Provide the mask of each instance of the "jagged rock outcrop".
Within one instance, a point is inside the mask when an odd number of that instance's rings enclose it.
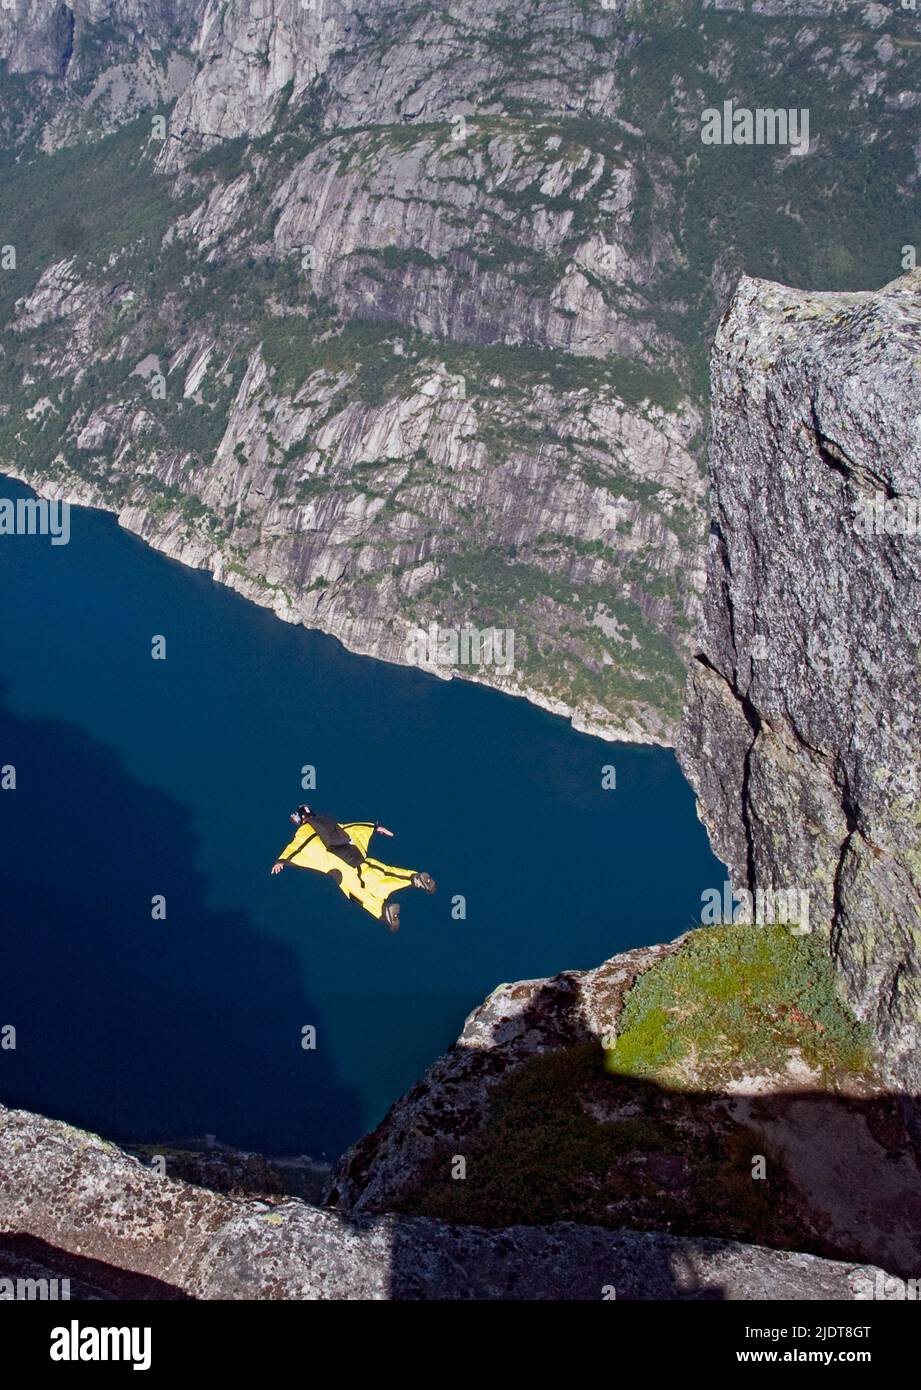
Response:
[[[4,108],[0,123],[4,146],[33,141],[46,152],[112,131],[145,110],[173,103],[196,71],[188,52],[205,0],[34,0],[17,0],[0,8],[0,77],[3,82]]]
[[[492,1232],[420,1219],[348,1219],[298,1201],[237,1200],[156,1175],[111,1144],[59,1122],[0,1107],[0,1279],[71,1278],[71,1297],[246,1299],[605,1299],[848,1299],[873,1297],[872,1289],[886,1277],[882,1270],[713,1240],[679,1240],[668,1236],[605,1231],[568,1224]]]
[[[270,129],[281,98],[299,103],[317,76],[325,70],[333,53],[358,37],[361,29],[355,6],[335,0],[238,0],[199,0],[200,22],[192,44],[198,60],[195,76],[180,98],[174,110],[169,138],[160,157],[163,170],[179,168],[195,153],[218,139],[257,138]]]
[[[874,293],[832,295],[791,290],[765,281],[744,280],[720,329],[713,358],[712,521],[704,630],[692,669],[679,753],[717,852],[730,867],[735,885],[752,891],[796,887],[809,891],[812,930],[826,934],[850,1003],[873,1026],[887,1076],[917,1093],[921,1079],[921,816],[918,746],[921,729],[921,606],[919,502],[921,495],[921,274],[915,272]]]
[[[568,1218],[649,1231],[728,1236],[793,1250],[876,1263],[909,1278],[921,1257],[921,1152],[912,1136],[919,1126],[915,1099],[892,1094],[834,999],[834,975],[816,940],[814,954],[780,928],[729,927],[694,931],[666,945],[629,951],[592,970],[501,986],[469,1017],[459,1040],[388,1113],[377,1129],[347,1151],[334,1170],[326,1202],[347,1216],[392,1211],[494,1225]]]
[[[615,1034],[624,996],[641,973],[678,950],[684,937],[672,943],[622,953],[589,972],[566,972],[550,980],[538,979],[501,985],[467,1018],[461,1037],[391,1109],[379,1127],[348,1150],[335,1168],[326,1201],[335,1209],[350,1212],[382,1212],[398,1206],[416,1188],[431,1159],[453,1148],[461,1153],[468,1138],[487,1122],[493,1088],[525,1060]]]

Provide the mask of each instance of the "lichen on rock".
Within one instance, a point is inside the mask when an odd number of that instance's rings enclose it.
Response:
[[[921,728],[921,584],[918,567],[921,534],[904,526],[905,506],[921,498],[921,276],[917,271],[875,293],[819,294],[745,279],[720,329],[713,356],[712,519],[704,624],[690,680],[679,752],[717,853],[729,865],[735,885],[750,890],[798,887],[810,893],[810,925],[827,940],[851,1006],[874,1030],[885,1074],[900,1086],[917,1088],[921,1075],[921,874],[919,870],[919,732]]]

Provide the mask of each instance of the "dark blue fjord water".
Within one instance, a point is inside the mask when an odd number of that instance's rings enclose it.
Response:
[[[71,544],[54,548],[42,537],[0,536],[0,764],[16,766],[17,788],[0,792],[0,1025],[16,1028],[16,1050],[0,1048],[0,1098],[130,1141],[204,1135],[277,1153],[335,1154],[379,1121],[388,1106],[457,1035],[467,1012],[501,982],[594,965],[624,948],[671,938],[699,919],[701,891],[724,881],[670,752],[605,744],[516,699],[350,655],[333,639],[292,627],[211,581],[153,552],[101,513],[73,508]],[[303,799],[343,819],[378,818],[398,833],[373,842],[384,859],[432,871],[440,892],[401,894],[403,930],[394,937],[317,875],[290,870],[273,879],[267,870],[290,833],[286,815]],[[300,789],[304,764],[317,767],[317,792]],[[166,661],[150,659],[153,635],[166,636]],[[467,920],[452,920],[452,896],[466,896]],[[151,919],[151,898],[166,897],[166,921]],[[601,789],[604,765],[616,766],[617,790]],[[318,1030],[315,1050],[300,1046],[306,1024]],[[16,483],[0,480],[0,495],[29,495]]]

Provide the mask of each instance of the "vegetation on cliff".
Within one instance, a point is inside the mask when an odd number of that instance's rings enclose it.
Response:
[[[465,1158],[466,1178],[453,1181],[449,1151],[434,1153],[400,1206],[403,1211],[495,1227],[563,1219],[615,1227],[730,1236],[785,1248],[841,1254],[846,1247],[819,1220],[798,1188],[794,1160],[786,1151],[787,1104],[819,1104],[824,1094],[855,1116],[867,1095],[885,1112],[888,1103],[877,1095],[868,1033],[839,1000],[825,945],[818,936],[795,938],[783,927],[733,926],[698,929],[680,947],[640,975],[628,994],[613,1037],[534,1055],[495,1084],[485,1126],[448,1147]],[[759,1179],[755,1165],[760,1156],[765,1170]]]

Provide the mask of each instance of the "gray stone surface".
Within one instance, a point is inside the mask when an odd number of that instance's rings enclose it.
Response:
[[[42,1260],[0,1250],[0,1278],[54,1277],[81,1259],[92,1272],[74,1284],[74,1296],[188,1297],[208,1299],[602,1299],[611,1288],[619,1299],[851,1299],[862,1294],[862,1267],[716,1240],[688,1240],[562,1224],[543,1228],[519,1227],[497,1232],[396,1217],[347,1219],[294,1200],[274,1204],[234,1199],[157,1176],[110,1143],[66,1125],[24,1112],[0,1109],[0,1227],[9,1237],[24,1234],[44,1243]],[[127,1279],[130,1274],[154,1281],[146,1293]]]
[[[848,998],[858,1015],[872,1022],[888,1077],[916,1093],[921,1078],[921,819],[918,746],[921,730],[921,579],[921,535],[865,526],[866,504],[890,498],[888,517],[917,508],[921,492],[921,273],[913,272],[877,293],[807,294],[762,281],[744,280],[719,333],[713,358],[712,519],[704,629],[691,674],[679,753],[717,852],[730,867],[735,885],[752,891],[796,887],[809,891],[812,928],[827,934]]]

